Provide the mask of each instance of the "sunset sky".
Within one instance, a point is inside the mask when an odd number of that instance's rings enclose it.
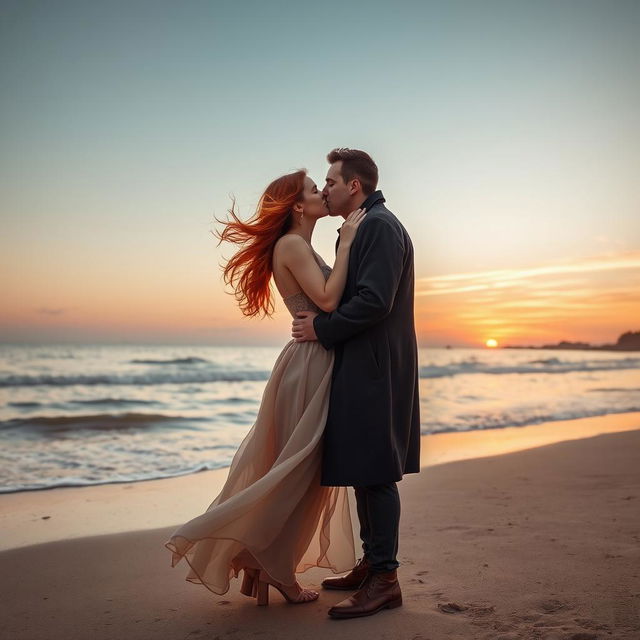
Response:
[[[275,177],[305,166],[320,188],[325,181],[327,152],[338,145],[366,149],[376,160],[387,205],[406,225],[415,247],[417,329],[420,346],[482,346],[490,337],[502,344],[525,345],[560,341],[614,342],[622,332],[640,328],[640,1],[334,2],[67,2],[0,2],[0,213],[3,231],[0,242],[0,342],[65,342],[221,344],[282,344],[289,340],[290,315],[279,300],[273,319],[243,319],[218,267],[234,248],[216,243],[214,215],[223,219],[234,193],[243,218],[251,215],[261,191]],[[331,264],[339,217],[318,222],[313,240],[316,250]]]

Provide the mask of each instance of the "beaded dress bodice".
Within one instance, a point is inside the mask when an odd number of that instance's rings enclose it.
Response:
[[[293,318],[296,318],[296,312],[301,311],[312,311],[317,313],[321,313],[321,309],[302,291],[282,298],[284,303],[290,312]],[[319,265],[325,277],[325,280],[327,280],[332,271],[331,267],[327,265]]]

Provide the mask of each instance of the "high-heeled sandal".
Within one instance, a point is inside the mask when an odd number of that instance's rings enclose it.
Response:
[[[241,593],[250,597],[257,597],[258,581],[259,569],[249,567],[245,567],[243,571],[244,572],[242,584],[240,588]]]
[[[313,590],[300,587],[300,591],[297,597],[293,599],[284,591],[282,583],[273,581],[264,570],[261,569],[254,584],[257,589],[257,605],[268,606],[269,594],[269,585],[275,587],[284,597],[289,604],[300,604],[314,601],[319,597],[319,593]],[[308,598],[308,595],[313,596]]]

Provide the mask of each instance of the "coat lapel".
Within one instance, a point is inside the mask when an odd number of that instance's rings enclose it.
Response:
[[[368,196],[360,206],[359,208],[365,208],[367,212],[373,206],[379,202],[384,202],[386,201],[381,190],[376,190]],[[338,237],[335,244],[335,252],[337,255],[337,252],[340,240],[340,228],[337,229]]]

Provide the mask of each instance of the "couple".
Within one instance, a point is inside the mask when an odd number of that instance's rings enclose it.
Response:
[[[243,246],[225,265],[225,281],[235,283],[235,295],[245,316],[273,312],[271,277],[293,319],[292,335],[275,362],[264,391],[256,420],[234,456],[224,487],[205,512],[177,528],[164,545],[172,552],[172,567],[184,556],[191,567],[186,579],[221,595],[228,591],[230,578],[243,573],[241,592],[266,606],[271,584],[290,604],[316,601],[319,593],[299,585],[295,574],[316,566],[347,575],[324,578],[322,588],[353,591],[352,595],[328,609],[332,618],[360,617],[402,605],[397,562],[400,503],[396,482],[406,473],[419,473],[420,444],[417,351],[413,309],[414,281],[413,245],[404,226],[384,205],[385,199],[377,188],[378,168],[364,151],[340,148],[328,153],[329,168],[322,192],[303,169],[274,180],[262,195],[253,219],[245,223],[234,216],[217,237]],[[316,221],[328,215],[345,217],[337,241],[334,267],[328,266],[312,247],[311,240]],[[354,487],[363,553],[357,564],[347,489]]]

